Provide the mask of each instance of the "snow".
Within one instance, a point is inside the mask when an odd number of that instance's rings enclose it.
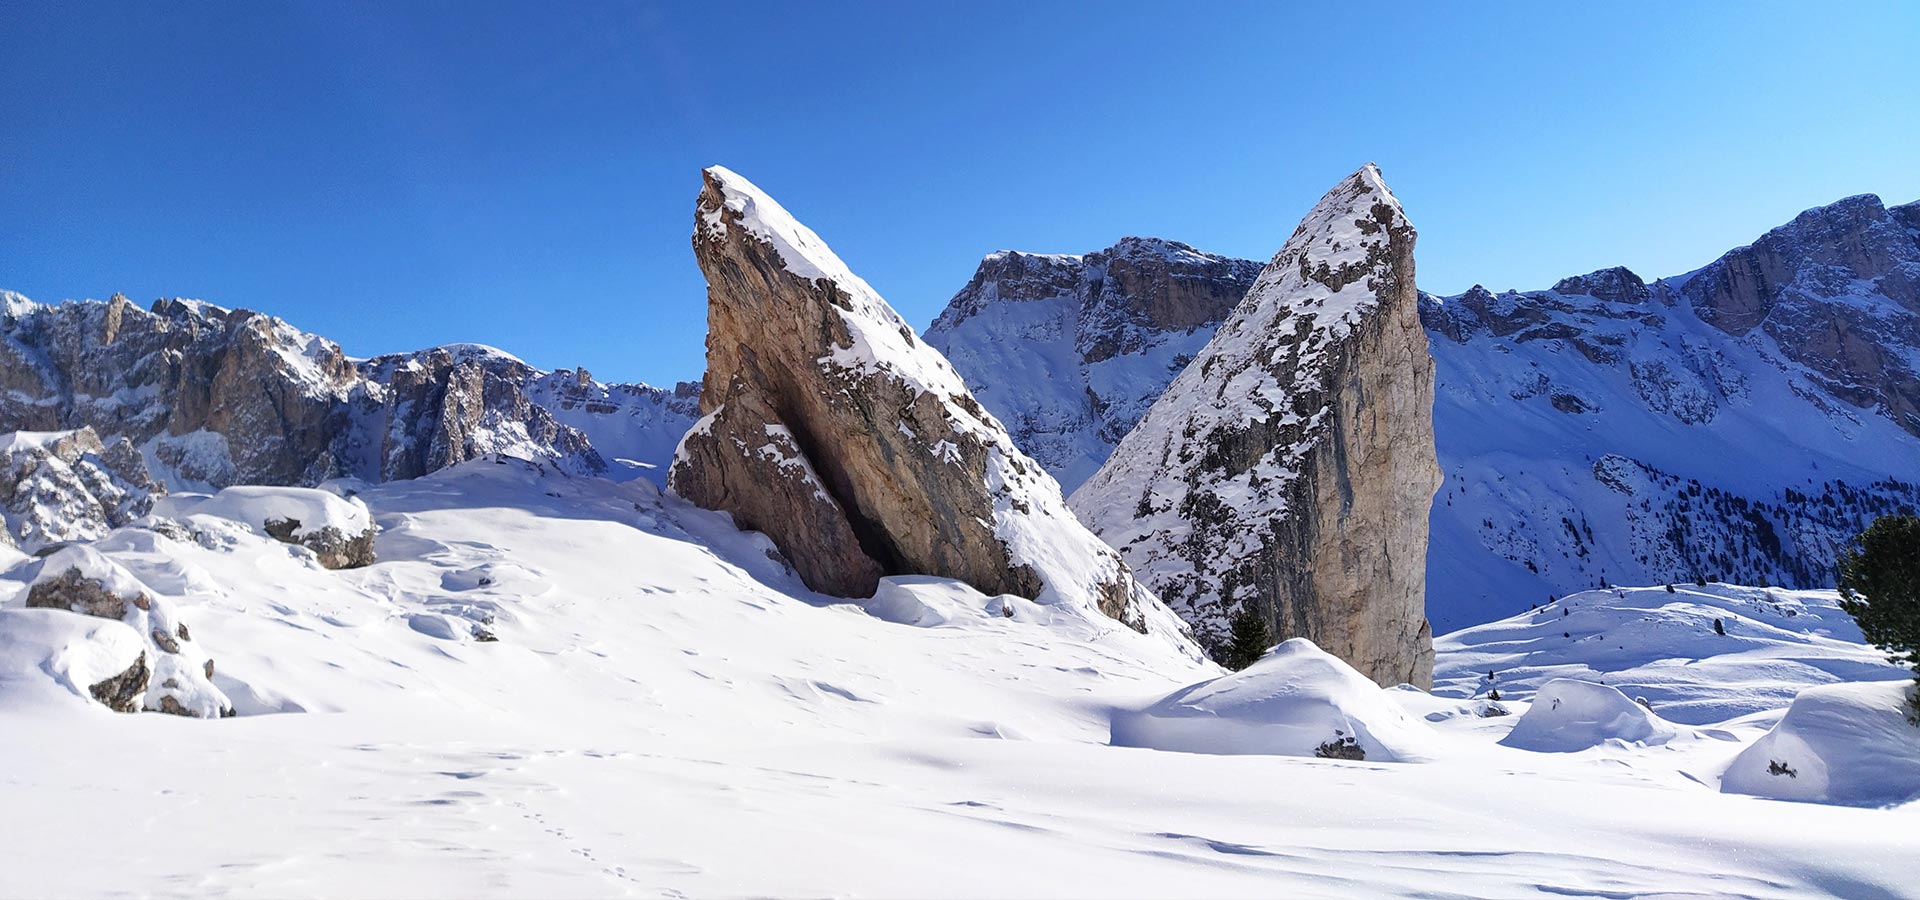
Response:
[[[1203,753],[1262,754],[1313,757],[1350,740],[1363,752],[1367,761],[1411,762],[1431,758],[1436,738],[1429,727],[1392,702],[1371,680],[1302,637],[1275,646],[1249,668],[1180,689],[1142,710],[1116,712],[1111,740],[1117,745]]]
[[[215,680],[242,715],[208,722],[158,715],[51,715],[10,688],[0,696],[0,844],[9,849],[0,889],[6,895],[327,896],[1477,896],[1903,897],[1920,874],[1908,837],[1916,810],[1786,804],[1721,793],[1717,774],[1771,723],[1727,723],[1733,737],[1543,755],[1497,745],[1517,717],[1480,719],[1476,701],[1309,679],[1375,729],[1385,701],[1426,722],[1433,758],[1415,765],[1264,754],[1180,753],[1113,745],[1114,717],[1220,675],[1146,637],[1039,604],[1010,603],[933,579],[890,581],[891,605],[812,595],[766,555],[766,541],[638,483],[571,477],[511,459],[476,462],[361,493],[379,526],[379,562],[364,569],[325,571],[232,522],[193,516],[209,533],[180,540],[129,527],[101,542],[99,551],[169,601],[219,662]],[[1245,712],[1276,711],[1247,685]],[[71,689],[48,681],[63,705],[79,710]],[[19,653],[5,649],[0,671],[20,672]]]
[[[1561,677],[1546,683],[1532,698],[1530,706],[1502,743],[1507,746],[1539,752],[1570,752],[1588,749],[1612,741],[1653,745],[1666,743],[1681,731],[1614,687]]]
[[[36,715],[46,715],[51,709],[104,711],[104,707],[92,700],[90,686],[123,673],[133,666],[145,649],[141,636],[121,622],[50,609],[0,608],[0,707],[28,711]]]
[[[1780,799],[1869,806],[1900,804],[1920,798],[1920,728],[1908,720],[1914,713],[1914,686],[1910,680],[1901,682],[1839,684],[1808,689],[1799,694],[1775,727],[1740,753],[1723,775],[1723,791]]]
[[[1803,689],[1846,681],[1904,679],[1911,673],[1886,661],[1885,654],[1865,645],[1854,620],[1839,608],[1836,592],[1682,584],[1673,587],[1615,588],[1575,593],[1536,610],[1436,637],[1435,694],[1457,697],[1485,696],[1490,686],[1509,698],[1524,698],[1555,679],[1568,678],[1608,685],[1650,701],[1659,715],[1682,724],[1707,724],[1784,707]],[[1725,634],[1714,631],[1718,619]]]
[[[356,498],[340,496],[326,490],[288,487],[236,486],[224,489],[210,497],[175,495],[156,503],[156,514],[167,516],[207,515],[232,520],[263,530],[268,522],[290,520],[298,524],[291,535],[296,541],[332,527],[347,538],[365,533],[373,524],[365,503]]]

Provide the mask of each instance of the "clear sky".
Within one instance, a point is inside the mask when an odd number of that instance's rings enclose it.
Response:
[[[1420,283],[1431,291],[1545,287],[1562,276],[1622,263],[1649,277],[1691,270],[1810,206],[1869,191],[1892,203],[1920,200],[1920,4],[1655,4],[931,3],[216,3],[48,4],[0,1],[0,282],[35,299],[185,296],[275,313],[362,356],[462,340],[497,344],[544,368],[584,364],[602,378],[669,382],[701,372],[705,287],[688,247],[700,167],[720,162],[754,180],[819,233],[911,321],[925,325],[992,249],[1089,252],[1130,233],[1176,238],[1216,252],[1267,259],[1323,190],[1368,159],[1379,163],[1419,230]]]

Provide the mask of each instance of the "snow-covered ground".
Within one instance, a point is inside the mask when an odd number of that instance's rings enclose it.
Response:
[[[1297,646],[1221,685],[1187,689],[1222,674],[1116,624],[930,579],[897,579],[866,604],[814,596],[722,517],[663,500],[649,483],[577,478],[517,461],[479,462],[359,493],[381,528],[375,566],[327,571],[305,549],[210,525],[206,540],[108,538],[101,551],[156,593],[217,662],[216,683],[241,715],[219,720],[111,713],[8,654],[51,654],[97,630],[128,644],[122,630],[47,626],[0,650],[0,895],[383,896],[916,896],[1905,897],[1920,880],[1912,839],[1920,804],[1877,808],[1782,802],[1720,792],[1720,774],[1780,716],[1775,709],[1687,730],[1656,746],[1614,740],[1582,752],[1542,753],[1501,745],[1559,659],[1525,660],[1512,632],[1442,638],[1442,697],[1402,688],[1366,697],[1336,696],[1354,685]],[[1114,724],[1183,692],[1231,715],[1271,716],[1290,708],[1392,718],[1419,742],[1418,762],[1179,752],[1113,745]],[[1745,613],[1739,590],[1715,587],[1678,596],[1720,610],[1731,641],[1763,622],[1776,643],[1712,659],[1748,696],[1787,697],[1816,672],[1850,680],[1897,676],[1828,620],[1821,631],[1778,626],[1785,613]],[[1607,621],[1577,596],[1567,617],[1625,640],[1642,608]],[[1494,664],[1508,716],[1489,717],[1470,672]],[[1706,708],[1635,687],[1660,710]],[[19,591],[33,563],[21,559],[0,586]],[[82,684],[89,659],[75,650],[63,677]],[[1626,670],[1599,660],[1590,675]]]

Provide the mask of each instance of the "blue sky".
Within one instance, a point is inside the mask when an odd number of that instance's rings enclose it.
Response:
[[[825,238],[914,323],[926,324],[992,249],[1088,252],[1130,233],[1173,237],[1212,251],[1266,259],[1324,190],[1366,160],[1378,161],[1419,230],[1420,283],[1432,291],[1545,286],[1562,276],[1623,263],[1652,278],[1699,266],[1807,207],[1870,191],[1895,204],[1920,196],[1920,4],[1540,4],[1178,4],[425,3],[44,4],[0,3],[0,285],[38,299],[183,296],[273,312],[362,356],[461,340],[498,344],[543,367],[586,365],[599,377],[669,382],[701,372],[705,288],[688,246],[700,167],[720,162],[756,181]]]

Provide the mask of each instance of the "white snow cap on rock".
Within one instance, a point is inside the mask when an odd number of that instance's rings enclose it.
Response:
[[[270,521],[295,520],[300,524],[291,537],[297,540],[332,526],[347,537],[360,535],[372,527],[372,517],[364,502],[356,498],[346,498],[324,490],[292,487],[237,486],[227,488],[208,498],[167,498],[156,509],[166,515],[209,515],[243,523],[260,530]]]
[[[1249,668],[1180,689],[1142,710],[1116,712],[1111,728],[1114,745],[1211,754],[1261,754],[1314,757],[1337,755],[1345,744],[1362,751],[1367,761],[1418,762],[1432,758],[1433,731],[1391,700],[1377,684],[1303,637],[1278,644]]]
[[[1546,683],[1534,697],[1530,707],[1501,744],[1535,752],[1575,752],[1613,741],[1653,745],[1665,743],[1680,733],[1681,728],[1664,720],[1614,687],[1562,677]]]
[[[42,705],[79,707],[98,706],[89,688],[130,670],[146,650],[145,642],[131,628],[121,622],[52,609],[0,608],[0,706],[12,709]]]
[[[1739,754],[1722,777],[1722,791],[1780,799],[1851,805],[1889,805],[1920,798],[1920,728],[1908,721],[1915,688],[1912,681],[1838,684],[1811,688],[1800,693],[1774,728]]]
[[[30,581],[29,598],[34,587],[59,580],[74,571],[80,578],[98,582],[105,590],[126,603],[119,621],[132,628],[146,646],[152,677],[142,705],[147,710],[179,713],[201,718],[217,718],[231,713],[232,701],[211,682],[209,656],[190,636],[190,632],[176,614],[171,601],[160,595],[125,568],[89,545],[66,545],[38,562]],[[68,611],[68,615],[86,615],[78,611]]]
[[[851,308],[842,310],[842,317],[854,339],[852,347],[836,349],[830,360],[841,368],[863,371],[884,371],[925,391],[934,391],[946,396],[972,396],[968,388],[946,359],[914,336],[914,329],[867,283],[852,271],[820,237],[795,219],[786,209],[747,179],[723,167],[714,165],[706,170],[719,184],[725,196],[725,208],[739,214],[738,226],[775,248],[788,271],[807,280],[829,280],[840,288]],[[703,217],[701,226],[706,237],[724,239],[726,225],[717,210]]]

